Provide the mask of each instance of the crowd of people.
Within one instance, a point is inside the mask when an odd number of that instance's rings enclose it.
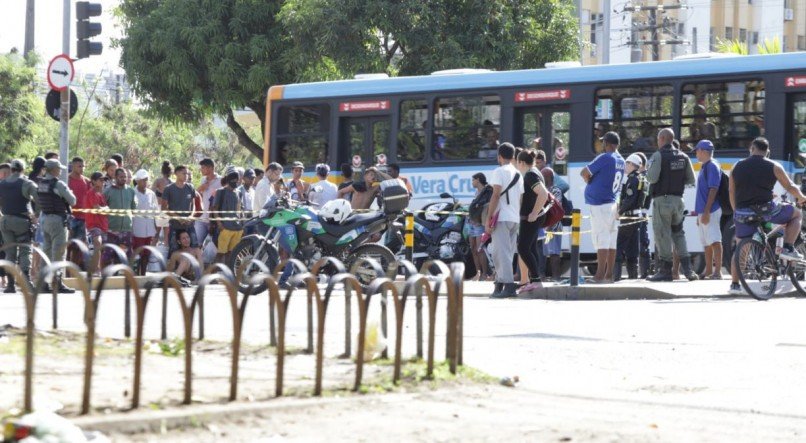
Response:
[[[366,168],[361,180],[353,180],[354,171],[348,163],[341,166],[342,182],[337,186],[329,180],[330,166],[321,163],[315,167],[316,181],[303,181],[304,164],[292,162],[290,181],[283,181],[283,165],[271,162],[265,170],[227,166],[219,176],[214,159],[206,158],[197,164],[201,179],[198,188],[193,185],[190,167],[163,162],[160,176],[153,181],[145,168],[132,173],[117,154],[104,162],[103,169],[85,176],[85,161],[79,157],[71,159],[67,184],[58,178],[66,168],[55,151],[35,159],[29,171],[19,158],[0,165],[0,245],[5,244],[0,257],[18,264],[24,278],[30,282],[41,264],[28,245],[40,247],[51,261],[69,260],[80,265],[85,260],[79,248],[67,243],[73,239],[88,241],[97,250],[108,244],[116,245],[142,276],[148,268],[151,247],[162,247],[170,261],[169,266],[186,286],[197,278],[191,258],[204,266],[204,246],[208,244],[215,261],[225,263],[243,236],[254,232],[243,223],[273,195],[285,191],[293,199],[319,206],[338,198],[348,200],[352,209],[368,209],[376,198],[380,181],[399,178],[412,194],[411,184],[396,165]],[[657,132],[657,150],[649,159],[639,151],[624,158],[619,153],[620,135],[606,131],[598,141],[602,151],[580,172],[585,186],[584,197],[590,217],[591,239],[596,252],[596,272],[586,283],[603,284],[626,278],[668,282],[683,276],[689,280],[722,278],[724,227],[733,218],[738,239],[753,235],[755,217],[786,226],[781,258],[800,261],[802,257],[793,246],[801,226],[801,212],[785,202],[779,202],[772,191],[777,182],[802,205],[806,198],[778,163],[769,159],[769,142],[761,136],[752,142],[749,157],[737,163],[729,179],[715,158],[713,142],[702,138],[693,149],[701,166],[698,176],[671,128]],[[525,150],[504,142],[497,147],[498,166],[490,176],[476,172],[471,181],[476,193],[468,215],[470,248],[479,280],[495,280],[494,297],[508,297],[539,289],[546,278],[561,279],[561,221],[548,219],[551,205],[561,205],[566,214],[570,209],[569,184],[548,165],[538,141]],[[698,275],[693,270],[682,224],[687,215],[696,216],[705,259],[704,272]],[[96,270],[121,259],[116,249],[105,247],[91,268]],[[689,215],[682,195],[687,186],[697,187],[694,211]],[[0,283],[8,294],[17,290],[14,277],[0,271]],[[71,293],[58,274],[43,289]],[[654,232],[655,273],[650,275],[649,224]],[[737,271],[731,268],[731,293],[740,293]]]

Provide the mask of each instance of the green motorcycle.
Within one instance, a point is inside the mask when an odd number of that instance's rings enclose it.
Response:
[[[310,269],[322,257],[333,257],[343,262],[351,273],[354,264],[362,258],[375,259],[388,276],[394,273],[395,256],[386,246],[366,242],[387,230],[399,214],[382,211],[353,214],[338,224],[328,222],[320,218],[315,207],[291,200],[285,195],[272,197],[261,210],[258,216],[248,221],[245,226],[257,226],[258,233],[244,237],[233,250],[228,265],[236,272],[244,267],[238,290],[247,294],[249,278],[259,272],[259,266],[254,264],[252,260],[264,263],[272,273],[280,262],[280,250],[287,257],[298,259]],[[377,276],[374,269],[365,263],[353,271],[364,288]],[[281,283],[293,272],[289,265],[284,271]],[[254,288],[253,293],[259,293],[267,289],[265,283]],[[324,273],[336,272],[325,268]]]

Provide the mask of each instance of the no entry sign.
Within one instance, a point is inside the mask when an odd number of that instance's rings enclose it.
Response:
[[[50,61],[47,72],[47,79],[51,89],[58,91],[64,91],[70,84],[74,77],[74,70],[73,63],[69,56],[64,54],[62,54],[55,57]]]

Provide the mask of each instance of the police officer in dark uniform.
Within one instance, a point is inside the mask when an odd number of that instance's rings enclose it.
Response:
[[[697,275],[692,271],[683,226],[685,214],[683,195],[684,187],[695,185],[695,177],[689,157],[674,146],[674,132],[667,127],[658,132],[658,144],[660,148],[650,159],[647,175],[653,200],[653,231],[658,253],[657,273],[647,279],[651,281],[672,281],[672,266],[673,262],[672,243],[677,251],[683,273],[688,280],[697,280]]]
[[[638,224],[639,236],[639,278],[646,279],[649,275],[651,264],[650,246],[650,241],[648,233],[648,221],[644,220]],[[647,173],[648,158],[641,152],[635,153],[640,157],[643,162],[643,166],[638,170],[642,180],[646,185],[646,190],[644,203],[640,211],[640,216],[646,218],[651,208],[651,196],[649,192],[649,184],[646,177]]]
[[[30,287],[32,287],[30,280],[31,248],[33,233],[33,211],[30,203],[35,197],[37,185],[29,180],[22,174],[25,168],[25,164],[22,160],[17,159],[10,161],[11,175],[0,183],[0,212],[4,215],[0,216],[0,231],[6,244],[17,243],[22,246],[8,248],[6,260],[18,264]],[[14,277],[9,274],[9,281],[3,293],[14,293],[16,290]]]
[[[632,154],[626,158],[625,172],[627,172],[626,180],[622,187],[619,202],[619,216],[624,217],[619,228],[617,242],[617,248],[613,279],[615,281],[620,281],[622,274],[622,264],[626,260],[628,279],[638,279],[639,233],[640,224],[636,221],[642,216],[642,210],[647,193],[648,187],[645,176],[639,172],[643,164],[642,158],[636,154]]]
[[[42,227],[44,238],[43,248],[51,262],[64,261],[68,236],[68,218],[71,213],[71,206],[76,204],[76,197],[66,184],[58,178],[62,169],[67,169],[57,159],[46,160],[45,167],[46,174],[39,184],[37,195],[38,206],[42,213]],[[59,293],[72,293],[76,291],[63,284],[60,274],[57,274],[55,283]],[[46,285],[43,291],[50,292],[50,288]]]

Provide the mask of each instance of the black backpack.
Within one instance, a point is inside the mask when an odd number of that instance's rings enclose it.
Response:
[[[730,202],[729,191],[729,177],[720,167],[720,181],[716,200],[719,202],[723,215],[729,215],[733,214],[733,210],[732,206]],[[707,169],[704,175],[707,183]]]
[[[482,224],[482,217],[485,206],[490,202],[493,190],[491,186],[487,185],[481,192],[471,203],[469,207],[469,214],[470,220],[477,224]]]

